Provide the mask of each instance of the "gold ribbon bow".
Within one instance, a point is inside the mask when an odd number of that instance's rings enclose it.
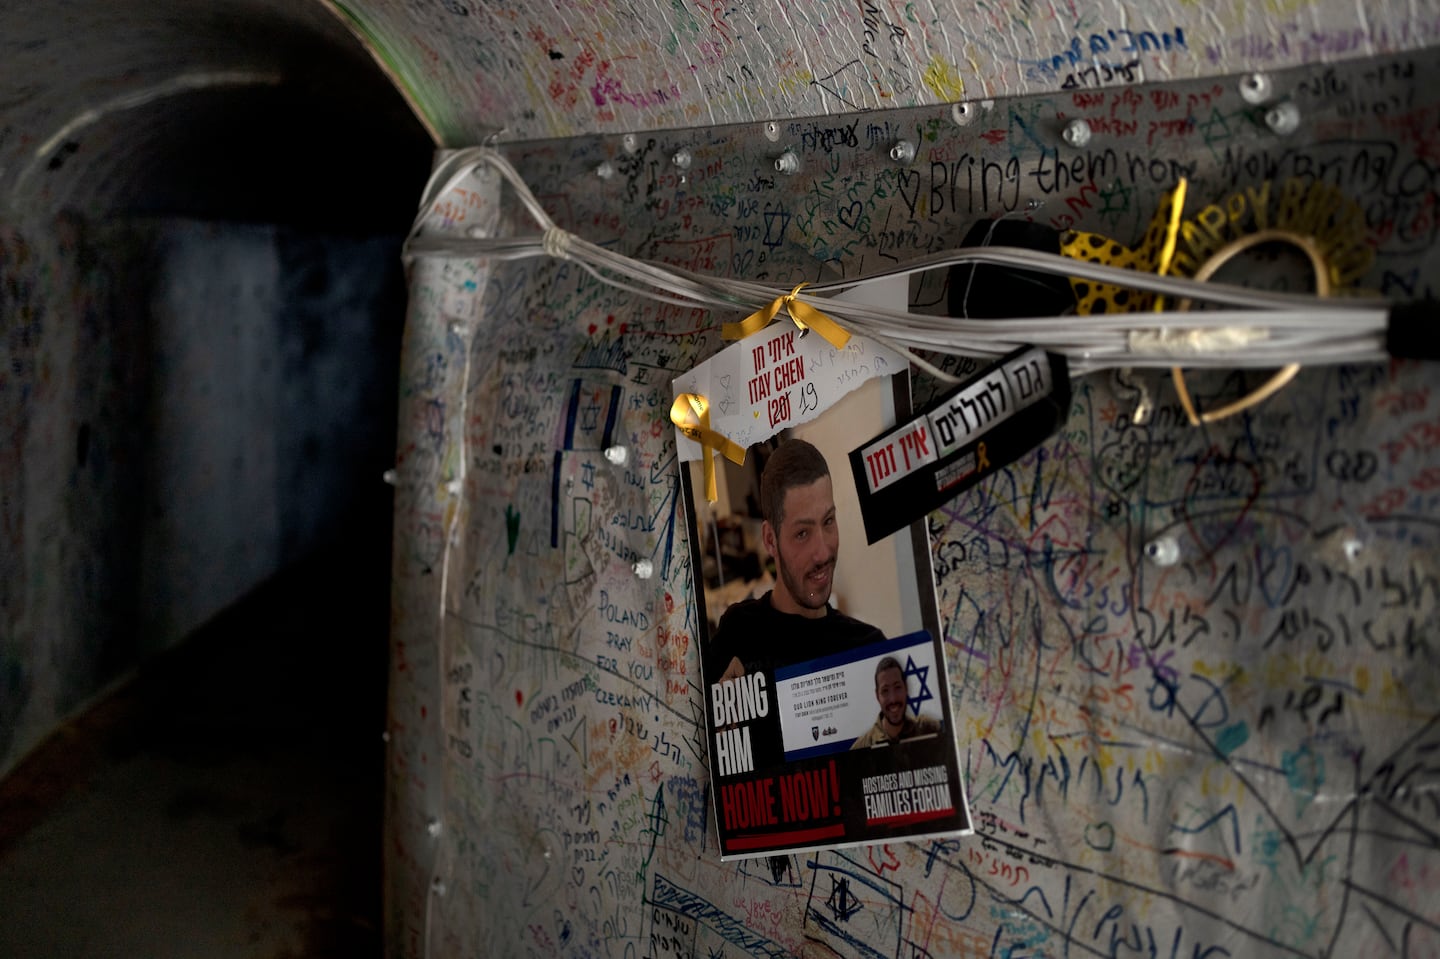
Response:
[[[809,283],[801,282],[788,294],[777,298],[766,307],[753,313],[744,320],[737,323],[725,323],[722,329],[722,337],[732,340],[741,339],[765,328],[783,307],[802,334],[812,329],[837,349],[844,349],[851,335],[825,314],[797,298],[800,290]]]
[[[680,393],[671,408],[671,421],[684,436],[702,445],[705,477],[705,494],[708,502],[715,502],[718,497],[716,485],[714,460],[712,450],[717,450],[738,465],[744,465],[745,449],[710,427],[709,403],[704,396],[694,393]]]

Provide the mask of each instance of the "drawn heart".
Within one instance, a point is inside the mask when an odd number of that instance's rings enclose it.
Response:
[[[868,852],[868,858],[873,871],[882,877],[887,869],[897,870],[901,864],[888,843],[882,847],[884,855],[878,864],[875,857],[876,847],[872,846]]]
[[[730,391],[732,376],[730,375],[723,375],[719,381],[725,393],[728,395]]]
[[[913,170],[901,170],[899,174],[899,192],[906,203],[911,217],[915,215],[920,186],[920,172]]]
[[[1286,598],[1295,575],[1293,557],[1289,548],[1282,544],[1274,549],[1263,544],[1255,546],[1254,557],[1258,583],[1269,607],[1273,609],[1281,605]]]
[[[864,207],[862,202],[857,200],[851,204],[848,208],[844,207],[840,208],[838,212],[838,216],[841,223],[848,228],[855,229],[864,212]]]
[[[1113,849],[1115,841],[1115,831],[1113,825],[1107,822],[1093,823],[1086,826],[1084,832],[1085,842],[1098,851],[1108,851]]]

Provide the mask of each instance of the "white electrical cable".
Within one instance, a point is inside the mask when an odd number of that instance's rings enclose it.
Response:
[[[1272,367],[1277,365],[1376,361],[1384,359],[1388,304],[1381,301],[1282,294],[1141,272],[1028,249],[986,246],[961,248],[923,257],[862,277],[809,285],[800,300],[837,318],[846,329],[889,345],[941,380],[955,380],[915,354],[915,350],[993,358],[1026,344],[1066,355],[1075,374],[1113,367]],[[703,275],[681,268],[633,259],[557,228],[513,166],[491,147],[458,150],[435,168],[406,246],[406,257],[486,257],[508,261],[541,256],[566,258],[606,285],[664,303],[748,313],[765,307],[791,290],[743,280]],[[918,314],[837,300],[831,294],[876,280],[964,264],[995,264],[1115,285],[1180,300],[1203,301],[1242,309],[1148,312],[993,319]],[[489,169],[499,171],[540,229],[539,235],[483,238],[423,233],[430,208],[468,174]]]

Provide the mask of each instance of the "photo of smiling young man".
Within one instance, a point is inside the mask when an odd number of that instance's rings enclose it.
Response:
[[[796,438],[783,441],[768,458],[760,484],[763,547],[775,563],[776,577],[773,588],[761,596],[735,603],[725,611],[710,642],[705,676],[713,684],[761,671],[773,676],[774,666],[810,660],[884,640],[884,634],[876,627],[841,613],[830,604],[839,553],[839,528],[830,469],[822,453],[813,444]],[[754,738],[756,766],[779,761],[784,757],[777,723],[769,734]]]
[[[927,836],[962,835],[971,830],[952,718],[927,532],[923,519],[872,541],[866,528],[855,450],[909,412],[908,386],[902,377],[877,377],[820,406],[815,416],[761,437],[747,431],[743,401],[728,426],[747,453],[742,462],[718,456],[708,465],[700,448],[682,462],[681,483],[687,507],[707,753],[717,846],[721,859],[737,859]],[[705,369],[676,387],[720,394],[715,415],[737,402],[714,370]],[[825,370],[840,359],[811,357],[805,369]],[[855,356],[878,363],[881,358],[862,343]],[[852,749],[858,736],[871,745],[897,748]]]
[[[939,719],[921,714],[911,716],[906,713],[912,697],[903,667],[895,657],[887,656],[877,664],[875,672],[875,693],[880,709],[876,722],[868,731],[856,739],[850,748],[857,749],[887,746],[913,739],[939,733],[942,727]]]

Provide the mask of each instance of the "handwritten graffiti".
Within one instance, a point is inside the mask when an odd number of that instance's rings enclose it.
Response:
[[[422,957],[428,908],[435,953],[578,957],[854,955],[1124,956],[1396,955],[1430,949],[1437,924],[1440,658],[1440,384],[1433,364],[1308,365],[1285,390],[1243,414],[1195,428],[1161,370],[1102,371],[1074,379],[1070,411],[1056,436],[928,516],[930,552],[974,836],[720,863],[709,820],[727,808],[710,787],[699,650],[706,633],[695,599],[705,587],[680,490],[669,383],[723,346],[720,327],[745,311],[656,302],[603,284],[571,263],[534,258],[418,281],[399,396],[407,482],[396,502],[397,575],[390,714],[391,946],[397,956]],[[995,82],[1044,83],[1044,93],[971,106],[968,124],[911,101],[870,113],[834,112],[905,81],[922,97],[934,27],[900,7],[858,2],[827,26],[844,57],[824,65],[784,38],[758,58],[747,4],[677,3],[666,56],[686,56],[685,84],[598,55],[582,63],[558,30],[542,37],[559,107],[572,98],[623,120],[682,116],[696,89],[714,97],[714,109],[620,145],[605,137],[539,139],[508,147],[578,234],[629,256],[776,285],[856,275],[953,248],[976,224],[1094,231],[1130,247],[1142,241],[1161,194],[1186,178],[1190,197],[1174,249],[1197,264],[1261,218],[1314,228],[1332,251],[1370,251],[1330,263],[1362,290],[1417,299],[1435,284],[1438,62],[1418,55],[1305,66],[1280,78],[1303,106],[1304,128],[1280,139],[1228,81],[1184,75],[1191,61],[1225,63],[1263,39],[1195,20],[1111,27],[1099,14],[1012,52]],[[861,460],[876,482],[983,422],[992,424],[1041,386],[1033,370],[964,398],[947,421]],[[731,387],[769,416],[809,409],[816,370],[779,346]],[[778,59],[792,104],[773,128],[719,123],[743,91],[764,102],[759,63]],[[1194,400],[1208,410],[1248,393],[1269,371],[1194,369],[1187,380]],[[949,271],[929,270],[908,281],[911,311],[943,323]],[[451,336],[447,308],[472,281],[484,338]],[[1355,39],[1320,23],[1314,35],[1264,41],[1333,52]],[[1057,132],[1073,117],[1090,124],[1091,142],[1071,147]],[[980,361],[961,355],[929,358],[947,372],[968,377]],[[912,370],[917,404],[942,394],[943,384]],[[1269,283],[1274,257],[1237,270],[1240,281]],[[1028,285],[1017,273],[1002,288],[1021,311]],[[445,872],[446,898],[427,898],[433,869]],[[774,168],[784,148],[802,160],[796,175]],[[889,158],[901,138],[916,148],[908,164]],[[695,158],[687,172],[670,161],[681,145]],[[981,82],[950,56],[967,90]]]

